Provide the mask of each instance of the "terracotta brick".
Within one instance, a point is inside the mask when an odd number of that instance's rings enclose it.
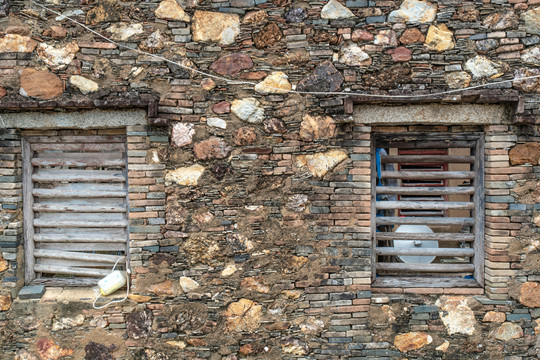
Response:
[[[158,217],[158,213],[156,212],[130,212],[129,217],[129,218],[133,219],[138,218],[154,218]]]

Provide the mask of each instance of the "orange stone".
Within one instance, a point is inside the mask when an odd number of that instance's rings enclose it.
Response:
[[[243,331],[253,332],[259,327],[262,314],[262,306],[261,306],[249,299],[241,299],[237,302],[234,302],[230,304],[224,314],[227,318],[227,329],[230,331],[242,332]]]
[[[40,339],[37,344],[37,351],[40,356],[41,360],[56,360],[60,358],[65,356],[69,356],[73,355],[73,349],[63,349],[58,345],[51,339]]]
[[[139,295],[133,294],[129,294],[128,298],[139,303],[144,303],[150,301],[152,298],[149,296]]]
[[[159,296],[173,295],[174,294],[173,283],[172,281],[168,280],[165,281],[151,286],[150,285],[149,291]]]
[[[398,350],[402,352],[406,352],[419,349],[432,342],[432,337],[426,333],[422,332],[411,332],[406,334],[397,335],[394,340],[394,344],[398,349]]]
[[[530,307],[540,307],[540,283],[534,282],[527,282],[522,284],[521,288],[519,301],[525,306]]]
[[[0,311],[5,311],[10,309],[12,303],[11,296],[9,295],[0,295]]]
[[[268,294],[270,292],[270,288],[268,285],[264,284],[262,279],[257,277],[247,277],[242,281],[241,286],[243,288],[247,288],[247,289],[256,291],[260,293]]]
[[[205,346],[206,345],[206,341],[204,339],[196,338],[191,338],[193,339],[188,339],[187,342],[189,345],[197,347]]]
[[[20,76],[20,82],[21,94],[31,97],[34,97],[43,100],[48,100],[60,96],[63,91],[63,84],[61,79],[53,73],[46,71],[40,71],[26,67],[22,72]]]
[[[0,256],[0,272],[1,272],[5,271],[8,267],[8,262]]]
[[[530,143],[519,144],[512,148],[509,153],[509,158],[511,165],[522,165],[528,163],[532,165],[536,165],[539,163],[540,155],[540,144],[535,142],[528,142]]]
[[[505,313],[501,312],[494,311],[490,311],[486,313],[483,319],[484,322],[495,322],[502,323],[506,320],[506,316]]]
[[[503,323],[498,330],[494,333],[494,337],[499,340],[506,341],[523,337],[523,331],[521,327],[517,324],[516,323],[512,323],[506,322],[508,323]]]

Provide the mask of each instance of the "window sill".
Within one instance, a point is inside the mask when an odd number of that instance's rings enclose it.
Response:
[[[372,283],[371,288],[372,292],[379,293],[404,293],[427,294],[444,294],[483,295],[484,291],[483,287],[473,279],[443,278],[425,278],[403,277],[379,277]]]

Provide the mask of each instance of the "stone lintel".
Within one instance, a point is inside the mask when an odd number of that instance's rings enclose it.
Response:
[[[359,124],[380,125],[477,125],[485,125],[509,123],[510,119],[510,110],[508,106],[502,105],[462,104],[458,105],[434,104],[425,104],[423,105],[400,105],[396,106],[376,105],[356,105],[353,112],[354,122]]]
[[[59,129],[63,128],[70,129],[82,129],[105,128],[123,127],[131,125],[147,125],[147,111],[140,109],[126,111],[118,110],[100,110],[56,112],[24,112],[0,114],[0,128],[39,129]]]

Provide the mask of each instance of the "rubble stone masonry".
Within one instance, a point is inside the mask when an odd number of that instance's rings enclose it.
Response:
[[[540,77],[444,94],[436,93],[540,74],[540,0],[395,0],[146,0],[43,0],[42,5],[63,15],[49,12],[27,0],[0,0],[0,359],[149,359],[487,359],[523,360],[540,358]],[[76,134],[127,134],[131,292],[127,301],[97,311],[92,308],[94,289],[49,288],[41,299],[24,299],[18,296],[24,285],[24,257],[21,134],[58,130],[43,123],[29,129],[17,125],[16,114],[60,114],[61,116]],[[474,288],[432,287],[372,287],[371,153],[373,132],[416,132],[485,133],[485,286]],[[79,116],[96,109],[103,111],[147,111],[147,124],[108,127],[98,122],[81,125]],[[439,110],[410,116],[398,108],[432,106]],[[110,42],[68,20],[66,15],[115,41]],[[325,95],[337,91],[371,95]],[[68,118],[77,114],[79,120],[72,128]],[[383,95],[410,95],[406,98],[388,98]],[[375,118],[361,115],[378,113],[384,114]],[[185,66],[213,76],[191,72]],[[290,89],[319,94],[292,93]]]

